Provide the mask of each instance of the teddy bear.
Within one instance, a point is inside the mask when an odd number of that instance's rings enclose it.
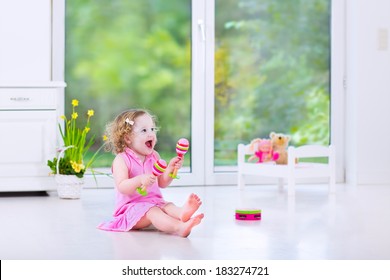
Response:
[[[288,160],[288,155],[287,150],[289,142],[291,138],[290,136],[280,133],[270,132],[270,137],[272,145],[273,150],[279,154],[279,156],[277,160],[276,161],[277,164],[287,164]]]
[[[248,160],[248,161],[252,161],[257,158],[258,159],[257,163],[263,163],[272,161],[276,161],[279,157],[279,156],[278,152],[275,152],[272,147],[272,143],[270,139],[266,139],[256,138],[251,141],[250,145],[250,149],[254,154]]]

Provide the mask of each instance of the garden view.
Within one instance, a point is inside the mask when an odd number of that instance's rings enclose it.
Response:
[[[252,138],[267,137],[271,131],[292,135],[291,143],[295,145],[310,143],[329,144],[330,84],[330,0],[215,0],[215,93],[215,144],[214,166],[236,165],[236,147],[239,142],[249,143]],[[80,112],[95,109],[94,124],[90,131],[97,136],[96,148],[100,146],[106,123],[110,121],[123,110],[136,107],[149,109],[158,117],[159,135],[158,150],[164,159],[174,156],[174,146],[179,138],[185,137],[191,140],[191,120],[191,102],[192,95],[205,93],[191,93],[191,86],[191,68],[191,0],[150,0],[136,1],[122,0],[108,1],[72,0],[66,2],[66,105],[74,98],[80,100]],[[110,166],[113,156],[105,152],[99,159],[99,166]],[[185,165],[191,165],[189,155]]]

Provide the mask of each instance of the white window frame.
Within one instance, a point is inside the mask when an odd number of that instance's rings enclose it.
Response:
[[[205,23],[206,19],[205,12],[206,4],[206,0],[192,0],[192,22],[191,26],[192,30],[192,57],[191,59],[192,63],[191,104],[191,140],[190,144],[191,150],[191,172],[187,173],[179,173],[180,180],[174,180],[171,185],[173,186],[196,185],[205,185],[205,180],[204,164],[205,160],[205,136],[204,127],[206,122],[205,93],[205,66],[206,60],[205,56],[206,42],[208,41],[209,33],[209,26]]]

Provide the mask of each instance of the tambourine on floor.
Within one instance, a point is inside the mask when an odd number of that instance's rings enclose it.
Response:
[[[235,212],[235,219],[237,220],[252,221],[261,220],[261,210],[259,209],[250,209],[243,208],[239,209],[236,209]]]

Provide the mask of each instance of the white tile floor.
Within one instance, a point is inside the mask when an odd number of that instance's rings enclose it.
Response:
[[[327,185],[298,185],[295,198],[289,200],[286,191],[280,192],[276,186],[249,186],[242,192],[233,186],[203,187],[173,187],[163,190],[166,200],[181,204],[192,191],[196,193],[204,200],[200,212],[206,213],[202,223],[196,227],[188,238],[181,238],[154,231],[134,231],[123,233],[102,231],[95,228],[98,223],[110,218],[113,208],[113,189],[84,189],[81,200],[67,200],[59,199],[54,192],[46,196],[12,196],[8,194],[0,193],[0,259],[6,260],[33,259],[87,259],[91,260],[104,259],[164,259],[168,260],[177,259],[217,260],[242,259],[284,260],[295,259],[305,260],[350,259],[390,259],[390,186],[358,186],[337,185],[337,192],[335,196],[327,196]],[[262,221],[235,221],[234,210],[239,207],[254,207],[262,209]]]

